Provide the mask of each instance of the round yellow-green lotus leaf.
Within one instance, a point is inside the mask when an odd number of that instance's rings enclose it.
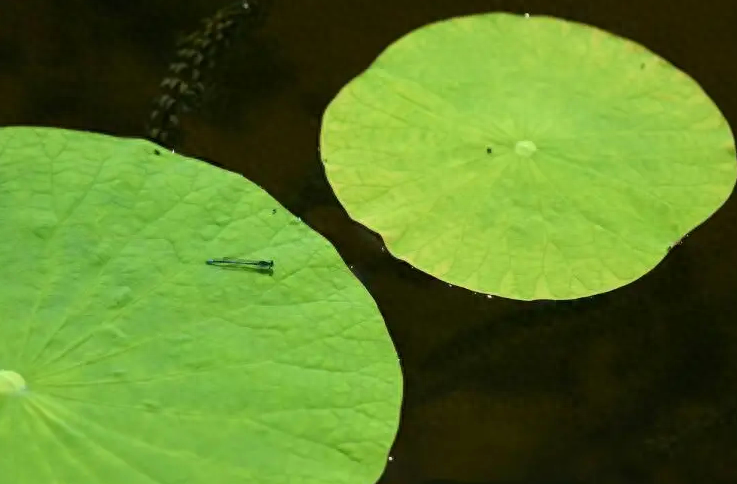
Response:
[[[49,128],[0,128],[0,484],[374,484],[382,473],[398,426],[402,388],[400,363],[377,305],[330,244],[261,189],[240,175],[164,150],[148,141]],[[234,265],[231,258],[273,261],[273,266]],[[232,262],[208,265],[207,260],[227,258]]]
[[[476,291],[517,299],[572,299],[606,292],[631,282],[653,269],[674,244],[713,214],[731,194],[737,174],[734,137],[724,116],[694,80],[646,48],[593,27],[549,17],[495,13],[450,19],[417,29],[389,46],[369,68],[345,86],[328,106],[324,116],[320,140],[321,154],[330,184],[350,216],[382,236],[391,254],[442,280]]]

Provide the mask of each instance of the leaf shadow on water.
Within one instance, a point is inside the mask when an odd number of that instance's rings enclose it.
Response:
[[[729,348],[730,326],[726,317],[713,319],[714,312],[698,289],[697,265],[686,244],[673,251],[659,267],[639,281],[606,294],[574,301],[506,302],[500,316],[465,326],[431,349],[416,364],[406,366],[405,428],[408,432],[446,412],[463,411],[454,402],[470,396],[477,401],[470,409],[496,415],[493,426],[484,426],[489,417],[477,412],[477,432],[505,431],[502,421],[521,432],[537,432],[535,439],[549,443],[544,451],[529,451],[527,467],[537,482],[572,482],[569,477],[582,474],[582,462],[594,459],[597,463],[588,478],[649,479],[659,466],[675,462],[679,455],[700,455],[699,460],[709,460],[705,447],[725,458],[737,424],[737,397],[723,389],[734,388],[735,359]],[[501,438],[516,439],[515,434]]]

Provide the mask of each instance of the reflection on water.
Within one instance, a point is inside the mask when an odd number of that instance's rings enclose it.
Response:
[[[180,120],[181,115],[199,110],[211,95],[214,87],[213,82],[215,69],[222,66],[221,62],[225,50],[234,42],[245,27],[252,26],[260,15],[259,4],[254,1],[237,0],[216,11],[212,17],[205,18],[200,29],[185,36],[178,43],[175,59],[168,67],[169,75],[160,83],[162,93],[155,98],[146,128],[147,136],[154,141],[171,149],[176,149],[181,141]]]

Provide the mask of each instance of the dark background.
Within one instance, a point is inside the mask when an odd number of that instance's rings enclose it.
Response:
[[[451,483],[737,483],[737,204],[735,197],[673,250],[659,266],[638,281],[607,294],[570,302],[518,302],[476,294],[438,281],[389,256],[378,236],[351,221],[340,207],[324,177],[317,149],[321,113],[340,88],[364,69],[387,45],[420,25],[452,16],[493,11],[552,15],[591,24],[643,44],[698,80],[735,128],[737,124],[737,2],[713,0],[271,0],[258,30],[248,27],[215,64],[203,109],[182,117],[180,153],[202,158],[246,175],[332,242],[378,302],[399,352],[405,375],[405,396],[399,433],[381,482],[386,484]],[[0,125],[41,125],[93,131],[122,136],[145,137],[144,125],[176,49],[177,36],[199,29],[201,21],[227,3],[201,0],[0,0]]]

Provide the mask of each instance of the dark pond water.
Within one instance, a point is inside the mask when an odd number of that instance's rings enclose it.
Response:
[[[737,4],[732,0],[625,0],[606,2],[583,0],[272,0],[258,26],[250,26],[216,61],[202,110],[182,116],[175,148],[181,153],[206,159],[248,176],[333,242],[379,303],[401,357],[405,378],[405,398],[399,434],[381,482],[386,484],[453,483],[684,483],[737,482],[737,202],[735,197],[677,247],[656,269],[635,283],[605,295],[572,302],[519,302],[485,297],[441,283],[388,256],[378,237],[349,220],[325,180],[316,150],[321,113],[340,87],[365,68],[386,45],[418,26],[450,16],[490,11],[549,14],[595,25],[644,44],[696,78],[724,112],[734,130],[737,125]],[[45,125],[140,137],[173,55],[177,36],[191,31],[226,2],[134,0],[0,0],[0,125]]]

